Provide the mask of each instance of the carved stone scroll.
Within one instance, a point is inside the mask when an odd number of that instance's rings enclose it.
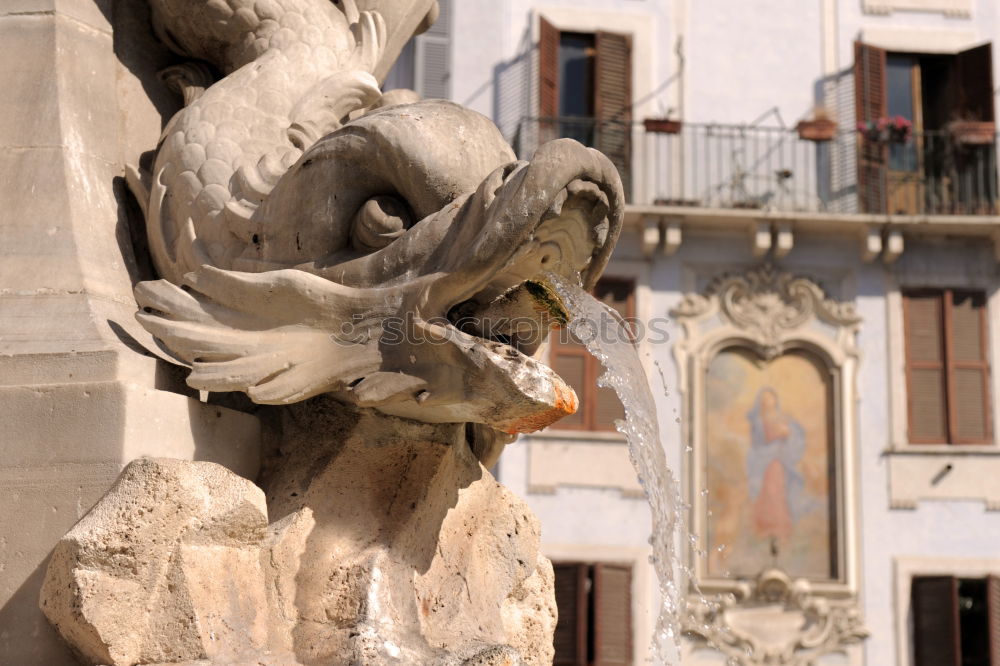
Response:
[[[684,631],[688,638],[722,652],[731,663],[743,666],[810,666],[821,655],[842,650],[845,646],[858,643],[870,635],[863,625],[856,605],[828,599],[815,593],[809,581],[802,579],[792,580],[779,570],[765,570],[753,583],[743,582],[731,593],[712,598],[687,597],[682,613]],[[763,634],[754,628],[766,623],[771,629]]]

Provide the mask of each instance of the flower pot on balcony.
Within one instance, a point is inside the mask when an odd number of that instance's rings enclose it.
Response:
[[[800,139],[817,142],[830,141],[836,136],[837,124],[832,120],[824,118],[807,121],[804,120],[799,122],[796,127]]]
[[[883,117],[876,120],[862,121],[857,124],[857,131],[868,141],[874,143],[908,143],[912,137],[912,121],[898,115],[894,117]]]
[[[647,118],[643,120],[644,127],[646,132],[654,133],[679,134],[682,127],[682,121],[678,120],[672,120],[664,118]]]
[[[993,143],[995,139],[996,131],[995,123],[988,121],[953,121],[947,125],[947,130],[949,134],[956,143],[967,145],[989,145]]]

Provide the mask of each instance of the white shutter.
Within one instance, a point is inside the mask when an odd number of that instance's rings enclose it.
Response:
[[[448,99],[450,95],[450,56],[451,0],[439,0],[440,13],[436,22],[423,34],[415,37],[414,78],[414,88],[424,99]]]
[[[857,213],[859,209],[857,193],[857,162],[856,139],[852,131],[855,127],[854,78],[853,70],[847,70],[827,79],[826,103],[838,125],[838,130],[844,132],[825,146],[820,143],[822,155],[826,150],[830,161],[828,168],[830,185],[826,200],[826,211],[838,213]]]
[[[391,90],[400,89],[407,89],[411,90],[415,88],[415,47],[414,40],[410,39],[406,44],[401,51],[399,56],[387,75],[382,87],[383,91],[387,92]]]

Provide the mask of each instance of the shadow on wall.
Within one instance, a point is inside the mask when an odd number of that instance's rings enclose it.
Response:
[[[78,663],[67,646],[43,614],[39,606],[39,593],[50,556],[47,556],[43,562],[25,579],[17,590],[0,610],[0,662],[14,664],[6,661],[4,655],[17,654],[19,659],[31,659],[20,663],[43,664],[50,666],[74,666]],[[27,653],[24,649],[25,644],[30,645],[32,651]]]
[[[509,60],[498,63],[493,69],[493,113],[494,121],[507,141],[516,146],[517,136],[522,119],[536,115],[535,106],[535,97],[531,92],[537,66],[537,45],[531,41],[530,27],[522,33],[516,56]]]
[[[182,99],[162,82],[158,72],[185,60],[168,50],[153,33],[148,3],[131,0],[109,0],[97,3],[113,28],[113,50],[120,63],[139,81],[143,91],[162,118],[161,130],[182,106]]]

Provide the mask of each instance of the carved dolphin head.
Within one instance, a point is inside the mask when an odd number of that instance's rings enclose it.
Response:
[[[290,403],[324,392],[350,403],[421,421],[478,423],[503,432],[533,431],[576,409],[576,395],[549,367],[533,358],[551,325],[566,315],[544,283],[549,272],[593,285],[605,265],[622,226],[623,198],[620,178],[608,158],[571,140],[556,140],[540,147],[531,161],[518,161],[494,125],[485,117],[448,102],[430,101],[375,110],[321,139],[291,167],[258,210],[250,243],[233,265],[239,272],[207,267],[187,276],[182,289],[163,281],[138,286],[141,322],[177,356],[192,366],[189,385],[211,391],[242,390],[258,403]]]

